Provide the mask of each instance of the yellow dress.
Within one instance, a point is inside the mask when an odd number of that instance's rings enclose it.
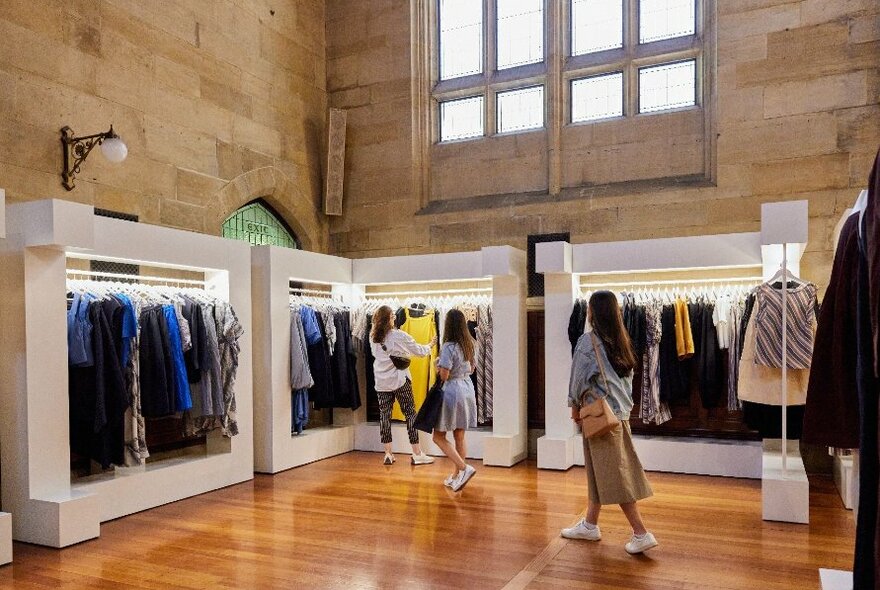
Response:
[[[415,357],[411,358],[410,371],[412,378],[412,386],[416,411],[419,410],[435,377],[435,370],[434,361],[439,353],[436,343],[428,357]],[[426,309],[422,317],[411,317],[409,309],[405,309],[406,320],[400,329],[412,336],[417,343],[425,345],[437,336],[433,309]],[[396,400],[392,410],[392,419],[405,420],[405,417]]]
[[[675,328],[678,359],[683,360],[693,357],[695,351],[691,326],[689,319],[689,315],[687,302],[680,298],[676,298],[674,305],[675,313]]]

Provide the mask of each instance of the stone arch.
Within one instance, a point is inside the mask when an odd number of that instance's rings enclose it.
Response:
[[[216,200],[217,208],[212,212],[211,226],[214,232],[220,233],[223,222],[238,209],[257,199],[261,199],[267,203],[278,213],[294,232],[304,250],[322,252],[326,250],[326,239],[323,222],[314,205],[311,195],[289,179],[287,175],[275,166],[268,166],[246,172],[231,180],[219,190]]]

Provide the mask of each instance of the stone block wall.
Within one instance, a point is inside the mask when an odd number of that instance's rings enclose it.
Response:
[[[11,201],[54,197],[138,215],[142,221],[217,235],[223,219],[252,198],[266,197],[312,250],[327,249],[327,223],[320,214],[321,167],[327,108],[324,1],[316,0],[5,0],[0,3],[0,146],[0,183]],[[113,166],[95,152],[87,160],[72,192],[67,191],[59,184],[62,161],[58,130],[68,124],[80,136],[105,131],[111,123],[130,148],[127,161]]]
[[[865,185],[880,139],[880,5],[874,0],[716,0],[716,30],[714,183],[673,184],[650,179],[656,174],[651,160],[632,163],[632,176],[619,166],[573,150],[564,158],[565,183],[577,183],[585,166],[595,177],[631,181],[582,187],[563,201],[546,194],[547,161],[535,156],[537,140],[528,134],[482,140],[481,152],[470,166],[457,162],[455,168],[444,167],[455,158],[455,145],[432,149],[430,187],[421,186],[420,151],[412,107],[418,91],[412,55],[411,0],[327,0],[327,67],[330,106],[349,109],[344,216],[330,222],[331,245],[335,253],[356,257],[474,249],[484,245],[505,244],[525,248],[527,234],[570,231],[575,242],[635,239],[759,230],[761,202],[806,198],[810,203],[810,243],[804,259],[803,276],[825,286],[832,261],[832,232],[841,215]],[[688,157],[669,165],[669,176],[690,174]],[[435,206],[461,196],[490,194],[452,208]]]

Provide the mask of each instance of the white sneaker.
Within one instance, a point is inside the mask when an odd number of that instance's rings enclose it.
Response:
[[[386,453],[384,457],[383,464],[386,465],[391,465],[394,463],[395,459],[393,454],[387,453]]]
[[[453,483],[452,488],[453,491],[460,491],[469,481],[475,474],[476,471],[475,468],[470,465],[466,465],[465,469],[459,472],[458,476]]]
[[[457,473],[447,476],[447,477],[444,481],[444,486],[451,488],[453,487],[453,485],[459,474],[459,472],[455,472]]]
[[[589,525],[585,519],[581,519],[577,524],[569,528],[562,529],[561,534],[562,538],[595,541],[599,541],[601,538],[601,533],[599,527],[596,525]]]
[[[412,465],[425,465],[434,463],[435,459],[431,457],[424,453],[420,455],[412,455],[411,460]]]
[[[659,544],[651,532],[647,532],[642,536],[633,535],[630,541],[625,545],[625,549],[629,554],[633,555],[642,553],[659,545]]]

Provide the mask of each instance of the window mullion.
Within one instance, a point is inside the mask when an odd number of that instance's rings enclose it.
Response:
[[[633,62],[638,50],[639,30],[639,0],[626,0],[624,22],[625,52],[627,62],[623,69],[624,73],[624,83],[625,109],[624,116],[633,116],[638,114],[638,71]]]
[[[484,74],[485,78],[485,113],[484,117],[486,127],[485,132],[487,136],[495,135],[497,130],[496,117],[497,113],[495,92],[492,87],[492,83],[496,71],[497,55],[497,9],[496,0],[484,0],[484,27],[486,43],[485,50]]]

